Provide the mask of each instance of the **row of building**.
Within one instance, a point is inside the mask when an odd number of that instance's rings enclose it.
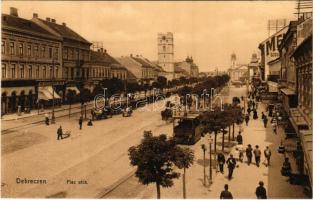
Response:
[[[284,109],[288,116],[290,123],[297,135],[302,148],[303,157],[299,156],[297,162],[299,165],[300,173],[307,175],[312,183],[312,13],[309,15],[304,15],[297,20],[291,22],[286,26],[259,44],[259,48],[261,52],[260,78],[267,82],[269,91],[272,94],[276,94],[278,98],[282,103]]]
[[[182,76],[189,77],[198,77],[198,68],[194,63],[192,57],[178,63],[174,63],[171,56],[172,68],[168,68],[167,63],[169,55],[173,55],[173,33],[159,34],[158,41],[159,50],[158,48],[159,61],[153,62],[140,55],[133,56],[133,55],[116,58],[110,56],[104,48],[99,48],[95,50],[90,50],[93,44],[68,27],[66,23],[58,24],[55,19],[51,18],[41,19],[36,12],[33,14],[33,18],[29,20],[18,16],[18,10],[15,8],[10,8],[10,14],[2,14],[1,67],[1,90],[2,88],[1,114],[16,112],[19,107],[22,111],[25,107],[37,107],[40,101],[48,101],[55,99],[66,100],[67,91],[71,90],[78,94],[82,88],[87,88],[92,92],[94,87],[102,80],[116,78],[128,82],[136,82],[140,84],[151,84],[156,81],[158,76],[165,76],[169,79],[178,78]]]

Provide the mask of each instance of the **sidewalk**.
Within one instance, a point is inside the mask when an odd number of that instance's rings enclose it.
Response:
[[[260,117],[256,120],[251,119],[248,126],[243,125],[243,143],[245,147],[250,143],[254,149],[257,144],[262,152],[260,168],[256,166],[253,158],[253,163],[249,167],[246,163],[246,156],[243,163],[238,163],[239,167],[235,169],[232,180],[227,180],[227,175],[228,171],[226,165],[224,168],[225,174],[217,173],[213,168],[213,184],[206,187],[203,186],[203,152],[200,145],[205,143],[208,148],[208,135],[204,138],[202,138],[196,145],[189,147],[194,150],[195,156],[194,164],[190,168],[186,170],[186,182],[187,198],[212,198],[216,199],[220,197],[220,193],[224,188],[224,184],[228,184],[230,190],[235,198],[249,198],[256,199],[255,190],[259,181],[263,181],[266,189],[268,198],[308,198],[304,195],[302,186],[292,185],[287,181],[288,178],[281,175],[280,170],[284,159],[284,155],[278,153],[277,150],[281,140],[284,136],[281,130],[277,135],[272,132],[272,128],[270,122],[265,130],[260,114],[265,111],[265,105],[259,103],[258,113]],[[174,180],[174,185],[169,188],[161,188],[161,198],[182,198],[182,178]],[[156,190],[154,184],[149,184],[142,193],[133,198],[156,198]],[[263,151],[267,145],[272,150],[271,166],[267,167],[263,164],[264,158]],[[209,170],[208,151],[206,153],[206,174],[209,175]],[[232,99],[231,95],[228,96],[228,102]],[[238,134],[238,128],[236,125],[235,133]],[[239,96],[238,92],[235,92],[234,96]],[[220,133],[218,141],[222,141]],[[227,137],[225,137],[226,144],[228,140]],[[176,170],[179,171],[182,173],[182,170]],[[226,160],[228,157],[226,154]]]
[[[50,114],[52,113],[52,107],[50,107],[48,108],[43,110],[43,111],[36,109],[31,110],[30,113],[26,113],[22,112],[20,116],[16,113],[14,113],[6,114],[1,117],[1,121],[7,121],[16,120],[33,117],[34,116],[43,115],[47,113]],[[64,110],[68,111],[69,109],[69,105],[63,105],[59,106],[55,106],[55,112],[66,111]],[[81,103],[71,104],[71,109],[79,108],[81,107]],[[88,106],[92,103],[88,102],[87,104]]]

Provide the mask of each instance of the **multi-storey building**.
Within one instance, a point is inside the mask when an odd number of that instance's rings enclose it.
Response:
[[[19,111],[23,111],[25,107],[31,108],[38,106],[39,100],[51,101],[53,97],[58,100],[59,96],[53,89],[61,90],[58,86],[63,84],[64,82],[62,78],[61,38],[52,34],[35,23],[29,20],[18,17],[18,13],[16,8],[10,8],[10,14],[2,14],[2,44],[1,48],[2,60],[2,97],[1,112],[2,114]]]
[[[63,76],[67,81],[67,86],[71,87],[80,86],[83,84],[83,81],[88,79],[89,75],[89,71],[90,71],[88,62],[90,61],[90,49],[91,43],[70,28],[65,23],[57,24],[55,19],[47,18],[45,20],[38,17],[38,14],[34,13],[32,20],[36,24],[50,33],[58,37],[62,38],[62,52]]]
[[[186,77],[198,77],[199,75],[199,70],[197,65],[193,62],[193,58],[188,56],[185,60],[185,61],[180,62],[176,62],[175,65],[175,78],[178,78],[183,76]]]
[[[306,19],[300,18],[297,27],[297,45],[291,57],[295,60],[295,64],[297,79],[297,94],[298,104],[297,108],[291,109],[290,112],[290,118],[293,125],[297,133],[301,143],[302,148],[302,152],[303,160],[301,156],[297,163],[301,164],[300,165],[300,172],[308,176],[310,181],[309,187],[312,188],[312,17]]]
[[[175,78],[174,75],[174,44],[173,33],[169,32],[167,33],[159,33],[158,36],[158,65],[162,67],[165,72],[165,75],[168,80]]]

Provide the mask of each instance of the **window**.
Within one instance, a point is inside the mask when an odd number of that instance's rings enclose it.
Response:
[[[43,66],[43,75],[42,73],[44,79],[45,77],[46,79],[46,66]]]
[[[57,59],[58,59],[58,56],[59,52],[58,48],[55,48],[55,53],[54,58]]]
[[[44,58],[45,58],[45,46],[42,46],[41,51],[41,57]]]
[[[34,50],[35,57],[38,57],[39,56],[39,52],[38,45],[35,45]]]
[[[2,64],[2,73],[1,77],[4,78],[6,78],[6,65],[4,64]]]
[[[13,55],[14,55],[15,47],[15,46],[14,42],[10,42],[10,54]]]
[[[23,55],[23,47],[24,47],[22,43],[20,43],[19,46],[19,55]]]
[[[52,48],[49,48],[49,58],[52,58]]]
[[[1,52],[3,54],[5,54],[5,41],[2,41]]]
[[[29,65],[28,68],[28,78],[32,78],[32,65]]]
[[[50,66],[49,73],[50,74],[50,78],[53,78],[53,68],[54,67]]]
[[[39,66],[36,66],[35,74],[35,78],[39,78]]]
[[[56,66],[55,69],[55,77],[58,78],[58,66]]]
[[[22,80],[25,76],[24,75],[24,65],[20,65],[20,68],[19,75]]]
[[[68,49],[64,49],[63,52],[63,57],[64,59],[68,59]]]
[[[12,64],[11,69],[11,78],[15,78],[16,76],[16,65],[14,64]]]
[[[75,59],[79,59],[79,50],[75,50],[75,58],[74,56]]]
[[[29,56],[30,58],[31,54],[31,45],[29,45],[31,44],[27,45],[27,56]]]
[[[163,46],[163,51],[166,51],[166,46]]]

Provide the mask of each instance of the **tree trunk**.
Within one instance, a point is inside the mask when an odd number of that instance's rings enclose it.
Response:
[[[71,111],[71,102],[69,105],[69,117],[70,119]]]
[[[224,134],[225,130],[223,128],[222,133],[222,152],[224,152],[224,142],[225,138]]]
[[[185,178],[187,178],[185,176],[186,172],[186,168],[184,168],[183,179],[183,198],[186,199],[186,182]]]
[[[214,153],[216,154],[217,138],[217,130],[214,135]]]
[[[160,199],[161,194],[160,193],[160,184],[158,183],[156,183],[157,193],[157,199]]]
[[[232,137],[233,142],[235,139],[235,135],[234,137],[235,133],[235,123],[233,123]]]
[[[229,146],[230,148],[231,135],[231,126],[229,126],[229,130],[228,139]]]

